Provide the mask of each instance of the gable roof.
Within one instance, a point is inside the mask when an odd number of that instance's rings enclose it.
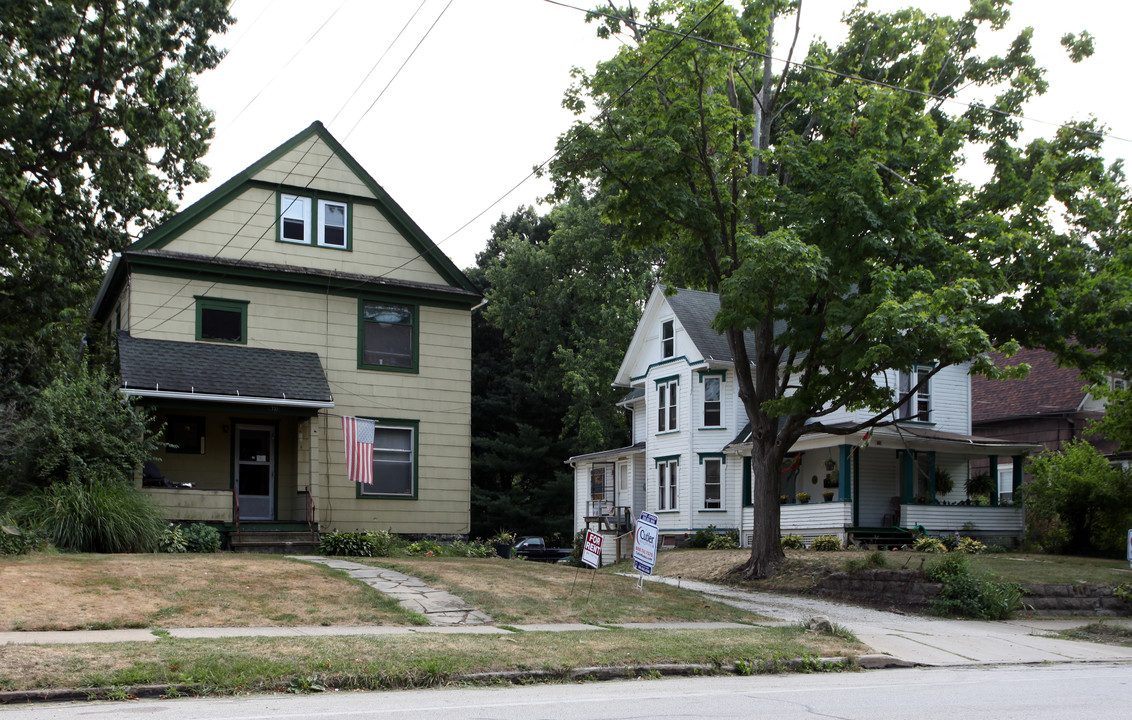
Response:
[[[709,292],[685,289],[677,289],[673,295],[666,295],[665,298],[690,339],[707,361],[733,362],[732,353],[725,337],[710,326],[720,308],[719,294]],[[754,349],[752,331],[745,331],[744,338],[748,353],[753,355]]]
[[[222,401],[249,404],[266,404],[315,408],[333,406],[333,399],[317,353],[275,350],[234,345],[134,338],[121,331],[118,336],[122,393],[147,397]]]
[[[129,250],[160,249],[183,232],[210,215],[236,195],[256,183],[253,179],[258,173],[312,137],[316,137],[328,146],[331,150],[374,195],[376,207],[386,219],[410,244],[417,253],[443,278],[451,285],[470,292],[478,292],[472,283],[372,177],[329,132],[320,121],[315,122],[197,201],[148,233],[130,246]]]
[[[1087,396],[1084,387],[1086,383],[1076,368],[1059,368],[1051,352],[1041,349],[1023,348],[1010,359],[999,353],[992,353],[991,358],[999,368],[1008,364],[1028,363],[1032,368],[1025,379],[991,380],[981,376],[971,376],[972,406],[972,423],[1038,415],[1078,412]]]

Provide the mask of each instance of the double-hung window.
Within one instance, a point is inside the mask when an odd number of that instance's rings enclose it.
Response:
[[[702,462],[704,470],[704,509],[722,509],[722,466],[723,460],[719,458],[703,458]]]
[[[417,423],[413,421],[380,421],[375,422],[373,450],[373,485],[358,483],[358,497],[372,497],[415,498],[417,493]]]
[[[920,365],[914,367],[911,372],[900,371],[898,378],[898,391],[901,403],[897,411],[897,419],[931,422],[932,403],[930,375],[933,368],[929,366]]]
[[[382,369],[415,372],[417,368],[417,306],[387,302],[363,300],[359,300],[359,367],[370,369]]]
[[[722,378],[715,376],[704,376],[703,381],[704,396],[703,411],[703,423],[705,427],[718,427],[722,425],[722,413],[721,390]]]
[[[346,249],[350,248],[351,241],[350,222],[350,205],[347,201],[325,199],[286,193],[280,193],[278,197],[278,240],[282,242]]]
[[[662,353],[662,358],[671,358],[675,356],[674,335],[674,320],[667,320],[662,323],[661,337]]]
[[[658,510],[677,510],[677,500],[678,458],[657,460],[658,486],[658,501],[657,506]]]
[[[657,433],[677,430],[678,405],[677,404],[678,378],[674,377],[668,379],[657,381],[657,402],[658,414]]]

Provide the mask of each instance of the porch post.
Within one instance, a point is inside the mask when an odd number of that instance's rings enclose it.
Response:
[[[1015,505],[1021,505],[1021,500],[1019,493],[1023,483],[1023,465],[1026,455],[1017,455],[1013,457],[1012,480],[1012,500]]]
[[[853,472],[852,477],[853,487],[851,491],[852,509],[852,518],[853,526],[860,526],[860,461],[861,451],[859,448],[853,455]]]
[[[991,482],[990,505],[995,506],[999,505],[998,498],[998,455],[991,455],[989,458],[989,471],[991,478]]]
[[[910,449],[904,449],[901,463],[901,500],[902,504],[911,504],[913,499],[913,488],[915,461],[915,451]]]
[[[930,465],[929,481],[928,486],[928,504],[934,504],[936,499],[936,494],[935,490],[936,484],[936,471],[937,467],[936,462],[936,451],[929,451]]]
[[[850,454],[852,446],[845,444],[839,446],[840,453],[838,490],[838,500],[843,502],[851,500],[852,496],[852,489],[850,484],[852,480],[852,476],[850,462]]]

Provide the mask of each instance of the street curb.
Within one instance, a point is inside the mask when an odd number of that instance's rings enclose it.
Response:
[[[757,662],[746,665],[731,663],[725,665],[705,664],[670,664],[585,667],[555,670],[514,670],[456,675],[446,678],[445,684],[567,680],[572,681],[606,681],[639,678],[685,677],[721,675],[753,675],[795,670],[900,667],[913,667],[913,663],[882,655],[865,655],[856,657],[796,658],[786,660]],[[0,706],[6,705],[57,702],[133,699],[154,699],[166,697],[172,692],[179,697],[196,695],[199,685],[148,685],[117,688],[59,689],[0,692]],[[889,663],[864,665],[861,661]]]
[[[858,658],[797,658],[786,660],[755,662],[745,665],[733,662],[726,665],[707,665],[703,663],[672,663],[665,665],[600,666],[585,668],[565,668],[557,670],[501,670],[494,672],[471,672],[446,678],[445,685],[464,683],[520,683],[538,680],[570,680],[578,682],[596,682],[600,680],[623,680],[636,678],[689,677],[721,675],[763,675],[792,670],[916,667],[914,663],[883,655],[858,655]],[[0,692],[0,705],[70,702],[137,700],[167,697],[171,692],[177,697],[194,696],[200,687],[196,685],[137,685],[130,687],[103,687],[44,689],[40,691],[14,691]]]

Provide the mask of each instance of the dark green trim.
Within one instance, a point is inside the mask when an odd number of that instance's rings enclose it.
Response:
[[[696,453],[699,459],[699,464],[702,465],[705,458],[718,458],[722,460],[722,464],[726,465],[726,454],[721,452],[704,452],[700,453]]]
[[[173,239],[213,213],[249,186],[254,176],[314,136],[322,140],[375,196],[377,209],[433,269],[452,285],[470,292],[477,291],[468,279],[372,177],[360,165],[326,129],[320,121],[315,122],[273,150],[208,194],[132,245],[130,249],[140,250],[163,247]]]
[[[399,286],[377,277],[364,281],[354,278],[343,278],[300,269],[274,269],[258,267],[239,267],[212,263],[212,258],[201,256],[199,260],[188,258],[173,258],[140,254],[122,256],[129,268],[126,272],[184,279],[198,279],[205,282],[214,282],[345,297],[356,297],[367,292],[376,291],[387,297],[413,301],[423,305],[454,309],[469,309],[480,301],[480,297],[451,292],[439,287],[435,289]]]
[[[672,375],[659,378],[654,380],[654,389],[660,385],[665,384],[669,384],[674,382],[677,385],[679,385],[680,375]]]
[[[394,301],[377,297],[369,296],[358,298],[357,323],[357,367],[361,369],[411,373],[415,374],[419,372],[419,328],[420,324],[419,309],[416,304]],[[407,367],[386,365],[371,364],[364,362],[364,331],[365,327],[364,312],[364,307],[367,302],[401,306],[410,309],[412,314],[411,336],[412,354],[411,365]]]
[[[195,412],[213,413],[252,412],[252,408],[262,408],[262,412],[267,416],[276,416],[313,417],[318,415],[320,408],[307,408],[288,406],[252,405],[233,403],[209,402],[192,402],[181,400],[164,400],[146,397],[135,397],[136,403],[164,411],[171,410],[179,410]]]
[[[845,444],[839,445],[838,486],[838,499],[843,502],[851,500],[852,496],[850,454],[852,446]]]
[[[247,329],[247,314],[249,301],[245,300],[221,298],[208,296],[194,295],[195,303],[195,340],[199,341],[246,345],[248,340]],[[204,338],[203,333],[203,310],[214,310],[232,312],[238,312],[240,316],[240,338],[236,340],[228,340],[213,338]]]
[[[681,456],[682,455],[677,454],[673,455],[654,457],[654,468],[659,466],[660,463],[664,462],[668,462],[675,461],[678,466]]]
[[[725,513],[729,511],[726,509],[699,509],[695,511],[698,513]]]
[[[1014,505],[1022,505],[1022,499],[1019,494],[1019,491],[1023,485],[1024,475],[1023,465],[1026,455],[1016,455],[1011,457],[1013,461],[1012,474],[1012,501]]]
[[[705,376],[719,376],[722,382],[726,382],[727,370],[699,370],[697,372],[700,384],[704,381]]]
[[[993,507],[999,505],[998,488],[998,455],[989,455],[989,473],[992,479],[992,491],[989,497],[990,503]],[[934,498],[934,492],[932,497]]]
[[[419,496],[419,463],[420,455],[419,451],[420,421],[415,419],[367,417],[375,422],[379,426],[394,428],[411,428],[413,432],[413,491],[411,495],[399,494],[362,493],[363,484],[355,482],[356,499],[381,500],[417,500]]]
[[[645,373],[639,376],[631,377],[631,382],[635,382],[642,379],[646,378],[649,372],[654,368],[668,364],[677,362],[682,360],[687,365],[690,367],[694,367],[703,364],[703,361],[698,362],[693,364],[688,360],[686,356],[680,356],[673,358],[668,358],[658,362],[650,364],[646,369]]]

